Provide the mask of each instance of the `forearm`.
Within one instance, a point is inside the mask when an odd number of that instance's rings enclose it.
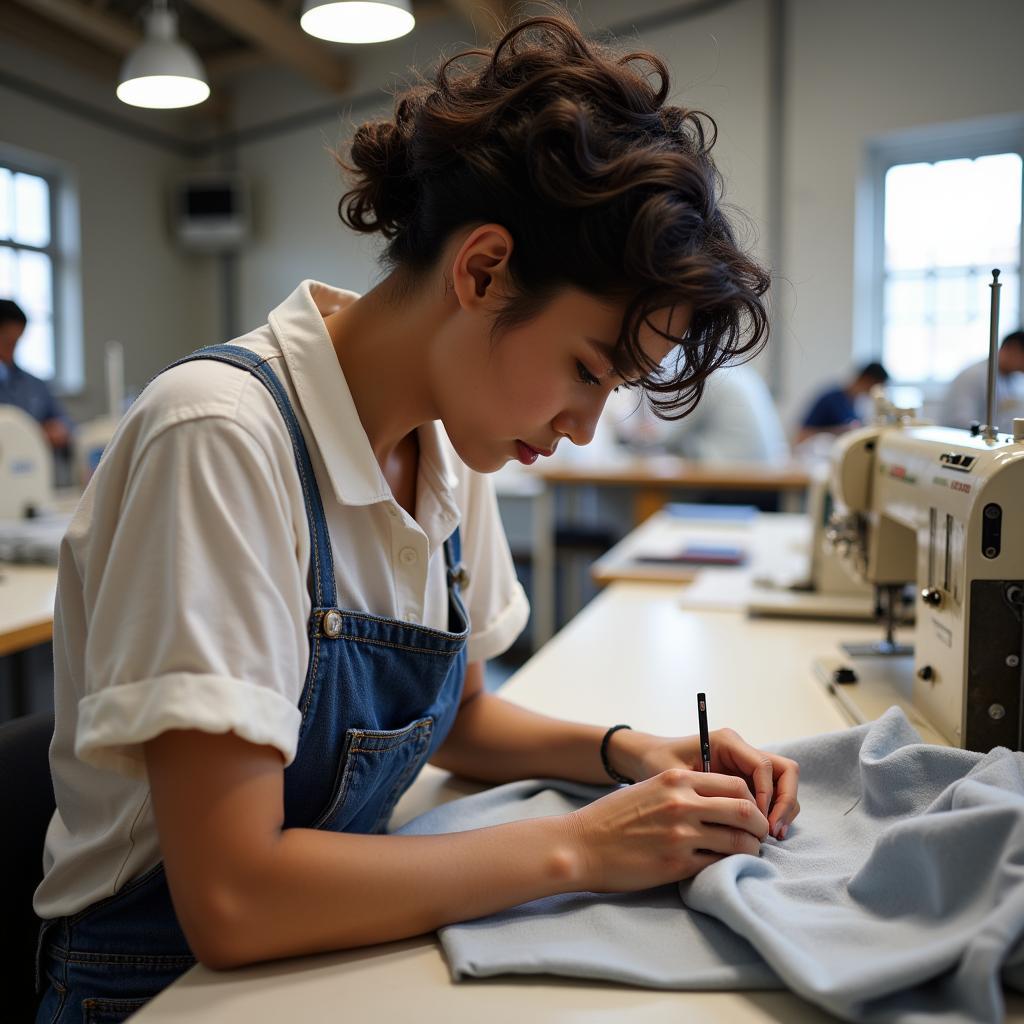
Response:
[[[539,897],[582,888],[581,867],[564,817],[550,817],[455,834],[417,837],[341,834],[305,829],[285,830],[262,851],[253,851],[240,878],[236,875],[210,903],[221,908],[221,915],[202,929],[207,936],[216,933],[219,938],[197,953],[209,967],[232,967],[263,960],[378,943],[426,933],[446,924],[490,914]]]
[[[431,763],[457,774],[489,782],[505,782],[523,778],[554,777],[595,784],[611,784],[600,759],[600,745],[607,727],[582,724],[549,717],[522,708],[490,693],[481,693],[461,707],[452,730]],[[626,777],[637,778],[639,756],[644,734],[621,730],[613,736],[608,748],[611,766]]]

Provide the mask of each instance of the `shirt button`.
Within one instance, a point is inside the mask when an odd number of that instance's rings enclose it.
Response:
[[[400,550],[399,556],[402,563],[406,565],[411,565],[416,563],[418,557],[416,551],[410,547],[406,547]]]
[[[417,616],[411,612],[407,612],[404,616],[405,621],[411,623],[415,623],[417,620]]]

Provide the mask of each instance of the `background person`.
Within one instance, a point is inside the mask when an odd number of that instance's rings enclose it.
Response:
[[[1014,416],[1024,416],[1024,340],[1024,330],[1017,330],[1003,338],[997,356],[997,369],[994,402],[995,425],[1000,432],[1012,433]],[[967,429],[974,423],[985,424],[987,415],[988,363],[987,358],[966,367],[951,381],[941,404],[939,422],[944,425]]]
[[[771,466],[783,465],[789,460],[790,450],[780,416],[766,384],[760,374],[749,365],[741,364],[722,368],[709,379],[700,403],[682,419],[660,420],[646,403],[637,403],[637,395],[629,390],[608,402],[616,433],[623,442],[643,448],[655,445],[669,453],[703,462],[750,463]]]
[[[15,349],[27,325],[27,316],[13,300],[3,299],[0,303],[0,404],[16,405],[36,419],[55,452],[65,453],[72,438],[72,423],[46,382],[20,367],[15,361]]]
[[[815,434],[824,433],[838,434],[861,424],[865,415],[857,406],[864,400],[875,385],[885,383],[890,379],[887,372],[880,362],[868,362],[845,384],[838,384],[820,393],[807,410],[796,439],[797,445]]]

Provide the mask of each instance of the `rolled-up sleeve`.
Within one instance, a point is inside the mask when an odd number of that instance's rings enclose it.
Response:
[[[467,656],[470,662],[495,657],[509,648],[525,627],[529,616],[529,603],[516,575],[507,539],[501,521],[493,485],[489,477],[469,471],[464,478],[465,497],[462,532],[463,556],[470,578],[464,594],[471,621],[471,632],[467,646]]]
[[[85,695],[82,699],[74,751],[85,763],[133,775],[143,774],[142,744],[169,729],[197,729],[210,733],[233,732],[247,741],[277,747],[287,765],[294,758],[300,723],[299,700],[308,653],[305,625],[308,603],[302,564],[309,542],[290,512],[280,466],[242,426],[221,416],[172,425],[154,437],[136,457],[106,559],[90,568],[84,583],[92,598],[85,655]]]

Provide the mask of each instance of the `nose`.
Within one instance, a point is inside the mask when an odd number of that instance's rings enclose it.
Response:
[[[565,436],[576,446],[587,446],[593,439],[607,396],[602,396],[598,399],[590,402],[585,406],[565,409],[552,421],[552,428],[560,435]]]

